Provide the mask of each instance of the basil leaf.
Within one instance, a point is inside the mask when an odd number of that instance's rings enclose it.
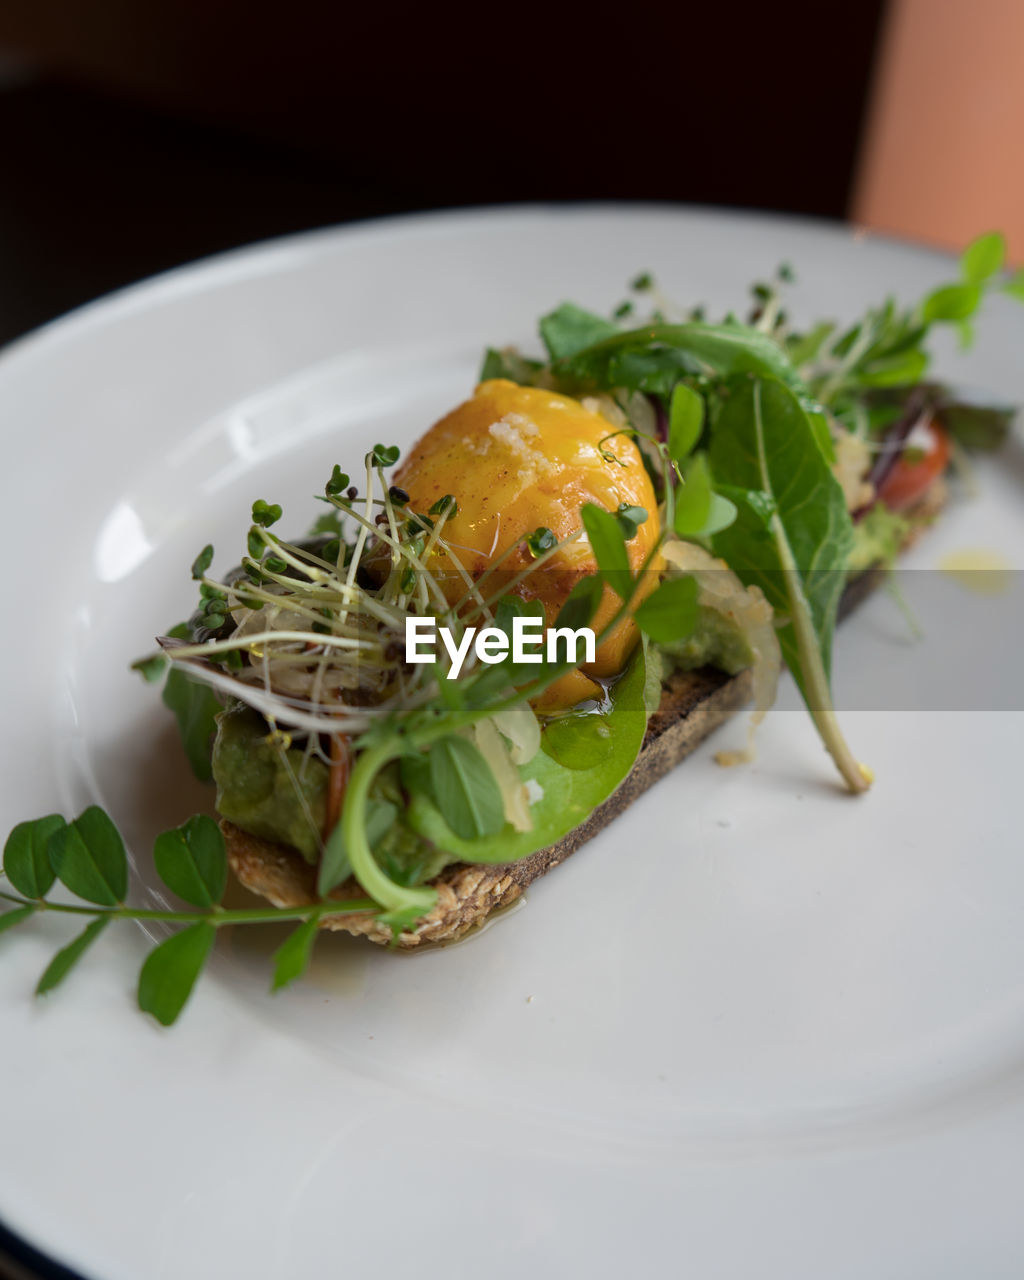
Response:
[[[99,917],[90,923],[73,941],[57,952],[39,980],[36,989],[36,995],[45,995],[59,985],[109,923],[109,917]]]
[[[673,390],[670,405],[668,439],[669,456],[677,463],[683,462],[696,446],[703,428],[705,406],[703,397],[685,383],[679,382]]]
[[[599,761],[588,768],[569,768],[545,749],[536,753],[529,763],[519,767],[520,776],[535,796],[529,811],[534,824],[530,831],[519,832],[506,822],[496,834],[475,839],[463,839],[449,826],[432,797],[422,787],[414,790],[403,819],[412,830],[466,862],[495,864],[517,860],[557,842],[592,815],[593,811],[612,794],[628,775],[642,746],[648,720],[644,698],[647,668],[644,644],[638,645],[623,674],[610,688],[611,710],[601,715],[579,717],[572,732],[599,738],[598,746],[580,746]]]
[[[158,835],[154,847],[154,860],[157,871],[163,881],[178,897],[195,906],[207,908],[220,901],[225,891],[227,879],[227,862],[223,837],[216,822],[206,815],[194,815],[179,827]]]
[[[593,314],[571,303],[564,303],[553,312],[543,317],[539,323],[540,335],[551,359],[555,360],[571,356],[597,342],[619,333],[618,326],[600,316]]]
[[[0,934],[26,920],[35,914],[37,909],[35,905],[27,905],[10,910],[0,912]]]
[[[90,806],[73,822],[56,829],[50,837],[48,850],[52,868],[63,884],[81,899],[103,906],[114,906],[125,900],[128,884],[128,868],[124,844],[119,832],[107,814],[97,806]]]
[[[42,899],[52,886],[55,878],[48,851],[49,838],[66,823],[62,816],[54,814],[34,820],[20,823],[13,828],[4,846],[3,869],[12,885],[26,898]]]
[[[625,601],[632,592],[633,584],[628,551],[622,529],[616,517],[604,509],[592,503],[585,503],[581,509],[581,517],[602,578]]]
[[[319,931],[317,918],[313,918],[303,923],[291,932],[282,944],[274,952],[271,957],[274,964],[274,973],[271,990],[275,992],[291,984],[306,972]]]
[[[995,231],[978,237],[968,245],[961,256],[960,262],[961,272],[965,281],[975,284],[982,284],[1000,271],[1004,264],[1006,253],[1006,241],[1001,232]]]
[[[477,748],[466,739],[451,734],[433,744],[429,751],[429,760],[431,788],[440,813],[452,830],[464,840],[496,834],[504,826],[504,808],[500,789],[489,766]]]
[[[634,614],[634,619],[639,628],[657,643],[666,644],[681,640],[691,635],[696,626],[698,617],[697,597],[698,591],[696,579],[692,577],[678,577],[665,580],[639,607]]]
[[[140,971],[137,999],[140,1010],[151,1014],[162,1026],[170,1026],[176,1021],[186,1003],[214,945],[217,930],[210,922],[201,921],[174,934],[151,951]]]

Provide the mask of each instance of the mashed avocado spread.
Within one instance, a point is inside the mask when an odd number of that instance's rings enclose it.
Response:
[[[218,714],[211,768],[217,788],[217,808],[222,817],[255,836],[294,848],[311,864],[318,863],[327,802],[328,768],[321,759],[273,738],[262,715],[237,701]],[[685,641],[661,647],[670,664],[685,670],[711,664],[731,675],[751,665],[754,656],[743,634],[721,612],[701,606],[696,630]],[[458,857],[422,838],[397,818],[372,851],[388,875],[399,883],[413,886],[431,879]],[[371,788],[371,799],[393,803],[400,815],[406,807],[396,764],[379,773]]]

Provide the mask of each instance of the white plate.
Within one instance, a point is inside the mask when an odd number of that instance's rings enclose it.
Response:
[[[67,928],[52,919],[5,935],[0,958],[2,1136],[0,1219],[40,1248],[97,1280],[414,1272],[429,1276],[663,1273],[723,1277],[1012,1276],[1024,1268],[1024,871],[1018,817],[1024,721],[1018,676],[1006,712],[952,700],[941,710],[852,711],[848,734],[879,780],[865,800],[841,795],[804,715],[782,710],[766,725],[756,767],[721,771],[705,748],[474,942],[410,958],[327,938],[309,980],[276,999],[266,994],[268,936],[227,939],[177,1029],[164,1033],[133,1009],[133,982],[148,940],[130,925],[106,937],[59,993],[39,1004],[30,989]],[[5,549],[2,787],[4,824],[99,798],[128,832],[143,895],[152,834],[211,801],[185,773],[160,701],[126,667],[193,599],[187,565],[209,539],[222,569],[235,561],[253,497],[283,502],[293,528],[303,528],[325,474],[378,440],[406,443],[470,388],[483,344],[531,339],[536,316],[565,297],[606,310],[638,269],[653,269],[671,296],[742,308],[747,285],[787,259],[798,268],[797,314],[851,316],[890,289],[909,301],[950,274],[946,258],[810,222],[669,209],[523,209],[405,219],[306,236],[226,256],[114,296],[13,346],[0,361]],[[928,567],[957,547],[997,548],[1019,568],[1024,555],[1019,451],[979,467],[980,498],[956,504],[912,560]],[[968,359],[943,346],[940,366],[958,380],[1024,402],[1024,315],[997,299]],[[912,650],[888,600],[880,596],[842,630],[836,661],[840,672],[894,663],[944,663],[941,633]],[[957,594],[953,611],[971,648],[996,616],[979,597]],[[1009,689],[1017,668],[1004,656],[987,662]],[[743,737],[736,721],[718,743]]]

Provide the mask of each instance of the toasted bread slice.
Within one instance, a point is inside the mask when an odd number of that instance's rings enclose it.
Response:
[[[685,757],[751,697],[752,682],[749,670],[732,678],[710,667],[690,672],[676,672],[669,677],[658,709],[650,719],[644,743],[633,769],[615,793],[593,811],[590,817],[558,842],[516,862],[498,865],[452,865],[430,883],[438,892],[438,903],[413,931],[402,932],[397,941],[402,948],[412,948],[427,942],[451,942],[481,924],[492,911],[511,904],[531,882],[551,870],[597,833]],[[232,870],[243,885],[281,908],[316,902],[316,871],[295,850],[254,837],[225,820],[221,825]],[[364,936],[377,943],[392,942],[391,928],[378,924],[369,913],[329,915],[322,922],[322,927]],[[351,880],[337,888],[330,896],[342,899],[364,896],[358,885]]]

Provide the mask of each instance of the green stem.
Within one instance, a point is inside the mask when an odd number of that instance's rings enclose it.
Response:
[[[300,919],[375,910],[375,903],[367,899],[333,900],[281,908],[273,907],[229,910],[214,906],[208,912],[141,909],[124,906],[110,908],[97,906],[78,906],[41,900],[31,900],[1,892],[0,898],[19,906],[30,906],[42,911],[116,919],[164,921],[176,923],[192,923],[202,919],[218,928],[226,925],[271,923],[283,920]]]
[[[393,739],[367,749],[358,754],[347,787],[342,817],[342,831],[353,874],[366,893],[388,911],[418,910],[423,915],[435,905],[437,898],[436,891],[422,887],[414,888],[399,885],[385,874],[374,857],[366,836],[366,808],[371,784],[379,771],[396,756],[397,741]]]

